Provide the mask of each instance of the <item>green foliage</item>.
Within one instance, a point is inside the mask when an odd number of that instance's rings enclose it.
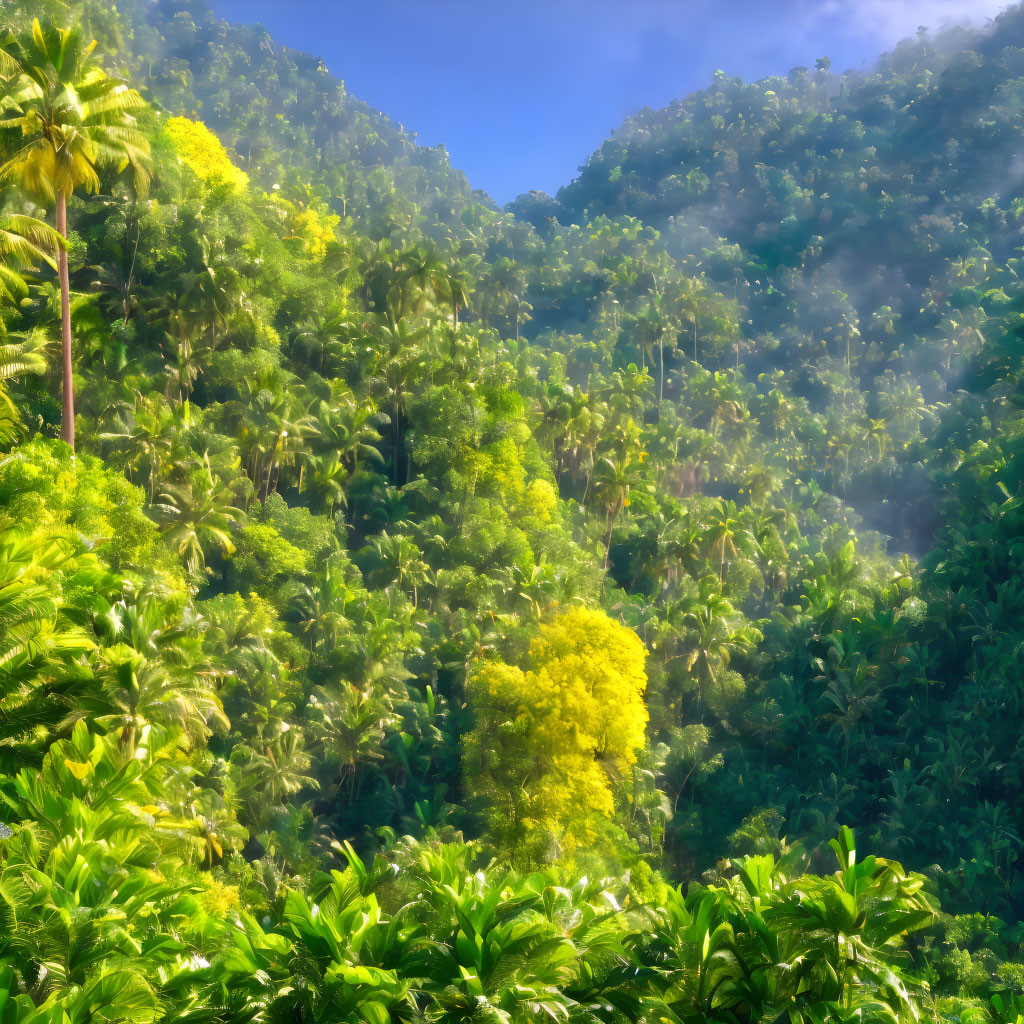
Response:
[[[0,465],[0,502],[11,519],[56,533],[76,534],[85,538],[109,559],[113,568],[122,570],[153,563],[157,533],[153,523],[146,513],[143,492],[120,474],[107,468],[93,455],[74,456],[62,443],[38,438],[12,450]]]
[[[355,99],[313,59],[277,46],[261,29],[224,25],[199,3],[39,3],[12,8],[0,45],[0,322],[0,1022],[227,1020],[703,1022],[950,1019],[1020,1024],[1024,893],[1019,718],[1024,509],[1019,200],[1014,191],[1024,14],[1011,8],[991,27],[909,40],[865,74],[833,75],[827,57],[782,79],[747,84],[718,73],[706,91],[625,124],[555,199],[532,193],[500,212],[434,151]],[[36,220],[52,196],[64,232]],[[847,821],[874,853],[858,861]],[[59,329],[61,373],[49,354]]]

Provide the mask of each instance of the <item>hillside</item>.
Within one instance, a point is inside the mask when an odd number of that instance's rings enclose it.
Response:
[[[315,58],[282,48],[261,29],[225,24],[198,1],[0,4],[0,146],[0,1022],[146,1021],[586,1021],[937,1020],[1018,1024],[1024,983],[1019,652],[1022,648],[1024,291],[1020,282],[1024,7],[1009,8],[989,29],[918,35],[860,76],[821,67],[751,84],[729,79],[626,123],[554,198],[531,192],[500,211],[436,150],[357,100]]]

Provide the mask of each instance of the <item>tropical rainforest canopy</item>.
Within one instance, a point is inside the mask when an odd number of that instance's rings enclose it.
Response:
[[[0,399],[0,1023],[5,1024],[332,1022],[482,1024],[753,1024],[757,1021],[1020,1024],[1024,1010],[1024,75],[1024,7],[1011,7],[985,30],[922,31],[864,73],[839,73],[827,60],[752,84],[718,74],[705,90],[626,122],[555,197],[530,192],[502,210],[406,130],[354,99],[317,59],[283,48],[259,28],[224,24],[199,0],[6,0],[0,10]]]

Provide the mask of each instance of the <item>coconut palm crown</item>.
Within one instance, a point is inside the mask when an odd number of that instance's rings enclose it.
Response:
[[[9,85],[0,110],[0,131],[20,138],[20,145],[12,145],[13,154],[0,168],[0,183],[13,181],[45,205],[56,205],[56,232],[67,238],[66,199],[80,186],[92,194],[100,189],[100,170],[108,166],[120,172],[130,167],[136,189],[141,192],[148,187],[149,142],[138,126],[136,114],[147,106],[139,93],[117,78],[108,75],[95,57],[96,42],[85,43],[78,28],[60,29],[48,21],[33,20],[32,31],[19,35],[9,31],[0,40],[0,73]],[[63,386],[63,438],[74,447],[74,406],[69,284],[66,250],[58,250],[58,271],[61,289]]]

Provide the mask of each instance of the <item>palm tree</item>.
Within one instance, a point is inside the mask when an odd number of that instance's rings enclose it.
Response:
[[[233,811],[223,796],[210,789],[193,788],[189,792],[189,798],[171,810],[184,826],[177,829],[191,840],[185,844],[185,850],[194,855],[199,853],[199,862],[209,868],[213,867],[215,857],[220,860],[225,855],[225,847],[231,851],[239,851],[248,838],[248,831],[236,821]]]
[[[631,453],[626,452],[622,457],[606,456],[597,463],[595,474],[598,495],[607,510],[607,528],[605,542],[604,568],[607,570],[614,524],[620,512],[629,504],[631,488],[638,482],[638,472]]]
[[[354,474],[365,457],[379,463],[384,460],[375,444],[382,439],[377,427],[387,421],[387,417],[379,413],[374,402],[369,399],[357,400],[350,390],[339,382],[333,382],[330,397],[318,403],[310,410],[318,431],[318,447],[323,447],[349,471]]]
[[[706,536],[710,543],[710,553],[712,557],[720,556],[720,564],[719,583],[724,582],[724,568],[727,556],[737,555],[736,537],[741,523],[730,514],[736,510],[730,503],[722,503],[719,509],[709,517],[707,527]]]
[[[35,267],[45,262],[54,270],[58,266],[52,254],[66,249],[66,240],[53,229],[36,218],[20,215],[7,215],[0,218],[0,302],[14,304],[28,293],[27,284],[18,271],[23,268]]]
[[[428,580],[429,567],[420,556],[420,549],[413,539],[404,535],[389,535],[386,530],[371,541],[370,548],[378,564],[371,572],[369,577],[372,584],[388,586],[395,583],[401,591],[407,587],[411,588],[414,608],[418,603],[418,588]]]
[[[450,303],[452,308],[453,324],[454,331],[458,333],[459,325],[459,310],[468,308],[471,288],[467,278],[459,267],[453,266],[446,269],[439,283],[440,292],[444,299]]]
[[[245,305],[246,298],[241,277],[236,269],[229,264],[225,258],[223,239],[211,241],[205,234],[198,238],[194,264],[180,275],[180,303],[187,313],[185,320],[194,320],[197,327],[209,332],[210,350],[217,348],[217,329],[227,325],[233,312]]]
[[[310,466],[309,487],[317,498],[317,504],[321,511],[333,516],[335,507],[339,505],[345,506],[347,501],[345,485],[351,475],[335,454],[329,452],[323,455],[306,453],[300,472],[300,481],[307,464]]]
[[[347,623],[346,608],[355,595],[345,578],[343,569],[329,561],[311,582],[297,581],[289,612],[289,618],[296,619],[299,629],[308,636],[309,649],[312,654],[321,643],[334,650]]]
[[[170,462],[173,445],[175,423],[166,402],[159,393],[148,396],[136,393],[135,407],[129,418],[130,422],[119,430],[100,435],[101,440],[116,441],[116,447],[109,460],[116,465],[132,480],[135,472],[145,469],[147,476],[147,500],[152,504],[155,500],[157,480],[162,476],[165,466]]]
[[[271,491],[276,490],[283,466],[292,466],[305,451],[307,438],[318,434],[318,427],[306,408],[304,393],[294,388],[297,377],[279,368],[268,368],[245,378],[243,385],[243,400],[228,402],[226,407],[235,425],[237,439],[248,475],[261,502],[265,503]]]
[[[12,341],[0,342],[0,444],[10,444],[16,439],[22,428],[21,420],[17,409],[8,395],[5,385],[6,380],[30,374],[42,374],[46,372],[47,365],[43,352],[45,340],[39,331],[33,331]]]
[[[695,671],[698,678],[698,700],[701,693],[700,687],[718,679],[720,672],[727,668],[734,653],[749,651],[763,638],[760,631],[741,622],[729,601],[717,593],[706,593],[703,598],[682,620],[687,632],[684,642],[687,649],[685,664],[688,670]]]
[[[232,751],[232,768],[237,770],[237,794],[251,824],[262,828],[270,816],[277,812],[281,804],[304,788],[318,789],[320,784],[308,774],[312,759],[304,747],[300,730],[290,729],[256,749],[240,742]]]
[[[318,687],[309,703],[315,709],[312,727],[325,751],[326,759],[336,767],[336,789],[340,790],[347,780],[350,792],[354,787],[360,765],[380,761],[383,757],[383,741],[387,729],[394,724],[395,719],[390,700],[378,684],[364,691],[346,681]]]
[[[676,303],[680,316],[692,325],[693,335],[693,358],[696,363],[698,359],[698,331],[701,308],[705,302],[707,289],[703,279],[688,278],[683,281]]]
[[[148,725],[187,741],[187,747],[192,748],[209,734],[211,722],[215,721],[226,729],[228,724],[219,699],[213,689],[200,674],[187,671],[169,672],[161,661],[151,661],[133,650],[127,657],[115,657],[109,665],[103,693],[97,708],[102,714],[92,716],[118,738],[121,749],[128,758],[135,757],[140,736]]]
[[[60,595],[58,573],[71,575],[89,560],[73,545],[54,539],[44,542],[7,526],[0,526],[0,771],[7,755],[13,752],[18,760],[24,760],[24,742],[31,743],[34,730],[57,723],[67,709],[54,682],[61,669],[73,658],[94,647],[84,630],[74,624]]]
[[[908,933],[929,926],[935,919],[935,906],[925,893],[923,876],[909,874],[896,862],[870,856],[858,862],[852,830],[844,827],[830,844],[840,868],[832,875],[797,875],[792,869],[806,863],[797,850],[777,860],[771,853],[735,860],[738,873],[722,885],[669,891],[658,927],[671,983],[660,997],[671,1019],[689,1024],[720,1024],[778,1016],[778,1007],[799,1005],[800,1020],[906,1020],[919,1016],[914,1000],[925,995],[924,986],[895,966]]]
[[[666,338],[673,339],[678,337],[679,325],[667,312],[660,292],[653,290],[649,294],[649,305],[636,320],[637,342],[646,369],[649,355],[653,358],[653,349],[657,345],[659,356],[659,370],[657,400],[657,406],[660,413],[663,398],[665,373],[664,352]]]
[[[9,32],[0,42],[0,51],[9,82],[7,106],[0,128],[18,131],[25,142],[0,168],[0,181],[15,181],[48,203],[56,202],[56,232],[67,238],[67,199],[78,186],[95,193],[100,186],[99,169],[107,165],[119,170],[132,166],[136,190],[143,192],[148,185],[149,142],[137,126],[135,114],[147,105],[139,94],[122,81],[108,76],[93,56],[96,42],[84,43],[79,29],[57,29],[51,22],[35,19],[30,33],[19,35]],[[74,448],[75,437],[70,295],[66,248],[60,246],[57,259],[60,286],[63,381],[62,438]]]
[[[429,294],[437,298],[445,296],[449,279],[449,270],[434,251],[421,247],[412,247],[401,254],[399,268],[404,307],[407,311],[417,313],[422,312],[425,297]]]
[[[426,335],[425,329],[421,327],[410,329],[404,322],[384,327],[380,334],[380,343],[384,353],[377,367],[375,383],[390,405],[393,480],[396,485],[402,482],[401,473],[404,452],[402,427],[406,409],[406,396],[411,391],[414,379],[423,366],[426,357],[421,344]]]
[[[866,443],[869,455],[873,452],[878,462],[882,460],[892,444],[884,418],[874,419],[868,417],[866,423],[863,434],[863,439]]]
[[[182,484],[165,484],[161,496],[162,502],[154,508],[164,525],[165,536],[181,556],[190,575],[199,577],[205,570],[204,540],[209,539],[215,542],[224,553],[230,555],[236,548],[228,532],[245,514],[233,504],[234,499],[230,491],[213,472],[208,454],[192,472],[188,480]]]
[[[52,228],[35,218],[18,215],[0,216],[0,304],[14,305],[28,294],[28,287],[19,270],[45,263],[56,269],[56,263],[50,253],[63,250],[67,243]],[[28,334],[16,341],[0,343],[0,443],[10,444],[17,435],[21,418],[7,394],[4,382],[17,376],[46,373],[47,366],[43,353],[45,339],[39,331]],[[4,322],[0,317],[0,338],[6,334]]]
[[[337,371],[345,351],[344,341],[351,326],[349,312],[344,302],[335,300],[328,303],[325,309],[314,312],[294,336],[293,343],[294,350],[303,352],[311,367],[315,358],[320,375],[330,375]]]
[[[641,422],[643,421],[647,395],[651,394],[654,381],[645,368],[639,368],[631,362],[624,370],[616,370],[608,380],[609,404],[615,411],[635,418]]]
[[[830,649],[826,661],[829,680],[821,699],[826,709],[820,717],[822,722],[830,724],[829,739],[837,739],[842,735],[843,743],[842,771],[847,772],[852,737],[862,722],[870,722],[883,698],[884,686],[862,652],[853,648],[859,638],[849,640],[838,633],[831,637]]]

